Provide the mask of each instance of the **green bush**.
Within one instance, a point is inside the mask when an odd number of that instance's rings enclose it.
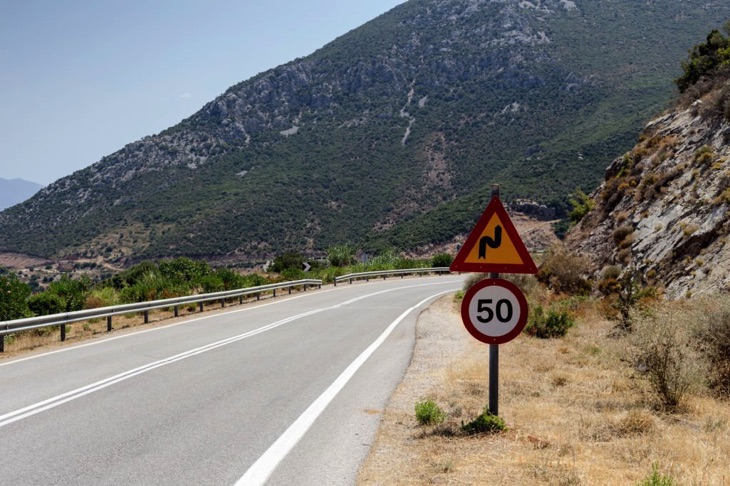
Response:
[[[304,256],[299,253],[290,252],[276,257],[275,258],[270,270],[277,273],[283,273],[290,270],[300,271],[301,272],[303,268]]]
[[[685,73],[674,81],[682,94],[706,75],[711,77],[720,67],[730,64],[730,38],[726,38],[722,33],[717,30],[712,30],[707,36],[705,43],[696,45],[692,50],[688,59],[682,63],[682,68]],[[726,26],[726,31],[730,32],[730,21]]]
[[[91,288],[91,281],[88,276],[83,276],[77,280],[73,280],[67,275],[63,275],[59,281],[53,282],[49,285],[45,293],[54,294],[61,298],[64,304],[60,312],[71,312],[81,310],[84,308],[87,296]]]
[[[446,253],[442,253],[433,256],[431,263],[432,267],[436,268],[441,267],[450,267],[453,261],[453,255]]]
[[[524,332],[528,334],[539,338],[546,339],[562,337],[566,335],[569,329],[575,325],[574,319],[568,312],[562,311],[558,311],[550,309],[546,313],[541,306],[535,306],[528,318],[528,322],[525,328]]]
[[[595,208],[595,201],[588,196],[581,189],[577,189],[569,198],[569,202],[572,208],[569,214],[570,222],[577,223],[580,221],[590,212]]]
[[[331,247],[327,249],[328,260],[331,266],[336,267],[345,267],[354,264],[356,261],[356,248],[348,244],[344,244]]]
[[[472,421],[466,424],[462,424],[462,430],[471,435],[481,433],[495,433],[505,431],[507,428],[504,421],[501,417],[491,414],[486,407],[484,412]]]
[[[445,414],[441,408],[432,400],[427,400],[416,403],[415,408],[415,415],[417,420],[420,425],[433,425],[441,423],[445,420]]]
[[[643,480],[636,485],[639,486],[674,486],[678,483],[670,476],[661,474],[658,469],[658,466],[655,462],[652,466],[652,473]]]
[[[50,292],[44,292],[31,296],[28,300],[28,306],[33,313],[37,316],[51,315],[65,312],[66,305],[65,301],[57,294]]]
[[[27,300],[31,293],[30,287],[19,280],[15,275],[7,274],[0,277],[0,321],[10,320],[24,318],[30,316],[31,312],[27,304]]]

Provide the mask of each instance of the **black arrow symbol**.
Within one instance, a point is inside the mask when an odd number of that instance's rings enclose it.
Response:
[[[487,247],[495,249],[501,245],[502,233],[502,226],[497,225],[495,229],[495,233],[494,238],[488,236],[484,236],[480,239],[479,244],[479,254],[478,258],[482,259],[486,259],[486,251]]]

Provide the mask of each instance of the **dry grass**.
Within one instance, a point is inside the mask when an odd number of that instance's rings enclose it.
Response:
[[[444,298],[421,315],[418,326],[418,341],[411,368],[386,409],[376,442],[361,469],[357,484],[501,484],[612,485],[635,484],[648,476],[654,463],[682,485],[730,485],[730,406],[704,396],[690,396],[682,413],[665,414],[654,412],[652,395],[644,380],[637,377],[625,358],[626,343],[620,338],[608,337],[614,324],[604,321],[598,308],[588,303],[581,309],[579,323],[563,340],[542,340],[521,336],[500,348],[500,413],[510,429],[504,434],[467,437],[460,434],[460,424],[477,416],[488,401],[488,349],[466,334],[452,299]],[[449,417],[439,426],[418,426],[414,414],[414,403],[426,397],[434,399]]]

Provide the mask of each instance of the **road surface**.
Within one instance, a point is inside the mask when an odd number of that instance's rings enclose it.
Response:
[[[355,283],[233,308],[220,314],[192,318],[171,325],[90,342],[44,354],[0,363],[0,485],[94,484],[225,485],[244,484],[296,485],[353,484],[359,465],[367,453],[386,402],[406,370],[414,344],[414,325],[419,312],[437,297],[461,288],[462,276],[442,276]]]

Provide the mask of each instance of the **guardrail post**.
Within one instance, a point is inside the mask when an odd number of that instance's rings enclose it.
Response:
[[[60,338],[62,342],[66,340],[66,325],[65,323],[60,325]]]
[[[179,317],[179,307],[180,306],[176,305],[174,307],[174,317]]]
[[[220,299],[220,301],[221,307],[225,307],[225,299],[221,298],[223,299]]]
[[[146,310],[144,312],[144,323],[147,324],[149,323],[149,312],[150,311]]]
[[[352,277],[350,280],[349,278],[349,282],[351,285],[353,281]]]
[[[5,351],[4,348],[5,335],[1,335],[3,336],[0,336],[0,353],[2,353]]]
[[[261,295],[262,294],[258,293],[256,295],[256,300],[259,301],[260,299]]]
[[[239,305],[242,305],[243,303],[243,295],[240,295],[239,298]]]
[[[273,289],[273,297],[276,297],[276,289]]]
[[[112,325],[112,316],[107,316],[107,332],[111,332],[113,328]]]
[[[366,282],[369,282],[369,276],[366,276]]]
[[[288,294],[291,295],[292,289],[292,288],[290,285],[288,288]]]
[[[201,313],[204,312],[204,304],[202,301],[198,303],[199,310]]]

